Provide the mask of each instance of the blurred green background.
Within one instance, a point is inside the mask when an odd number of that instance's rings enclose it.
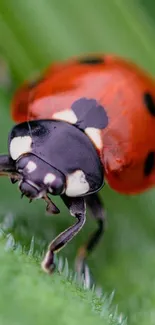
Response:
[[[0,151],[4,153],[7,149],[7,139],[8,133],[13,123],[10,118],[9,111],[10,100],[12,91],[24,80],[32,76],[53,61],[65,59],[74,55],[96,52],[112,52],[131,59],[155,76],[155,4],[154,0],[62,0],[0,0],[0,55],[2,59],[0,67]],[[140,196],[131,197],[118,195],[106,186],[100,194],[105,203],[108,221],[107,230],[104,238],[97,249],[89,259],[89,264],[97,281],[102,287],[105,292],[115,291],[114,303],[118,304],[119,311],[124,313],[128,318],[130,324],[155,324],[155,220],[154,216],[155,208],[155,191],[153,190]],[[30,205],[26,199],[20,200],[20,194],[15,185],[11,185],[8,179],[0,179],[0,215],[3,228],[14,233],[16,239],[26,246],[30,243],[30,239],[34,234],[36,249],[44,249],[51,239],[62,230],[71,224],[72,220],[67,211],[57,198],[58,205],[61,209],[61,215],[49,217],[45,216],[45,207],[43,203],[38,201]],[[61,254],[67,257],[72,268],[76,250],[86,237],[96,226],[93,220],[88,217],[86,225],[77,238],[65,248]],[[12,82],[9,89],[4,62],[8,64]]]

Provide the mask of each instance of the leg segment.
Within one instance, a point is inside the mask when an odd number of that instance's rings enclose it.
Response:
[[[96,231],[92,234],[86,244],[79,249],[76,260],[76,269],[79,274],[85,274],[86,263],[85,262],[86,258],[90,252],[92,252],[104,233],[105,227],[105,220],[104,209],[99,197],[97,194],[92,194],[86,198],[86,202],[88,207],[89,208],[92,215],[95,219],[97,223],[98,227]]]
[[[61,197],[68,208],[72,216],[76,217],[77,221],[74,225],[70,227],[56,237],[50,244],[48,250],[44,259],[42,263],[42,268],[48,273],[52,273],[55,267],[54,260],[54,253],[57,252],[63,248],[80,230],[83,226],[85,222],[86,218],[85,203],[83,198],[70,198],[64,195],[61,196]]]

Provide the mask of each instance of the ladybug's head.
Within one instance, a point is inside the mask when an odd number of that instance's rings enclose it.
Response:
[[[65,178],[63,174],[51,166],[49,166],[46,162],[42,160],[38,157],[32,154],[23,154],[20,158],[16,160],[16,169],[17,171],[20,175],[21,179],[19,183],[19,187],[22,193],[31,199],[36,198],[40,198],[44,196],[46,192],[52,193],[54,195],[59,195],[63,193],[65,181]]]
[[[8,143],[9,155],[0,156],[0,174],[8,174],[14,184],[18,180],[20,192],[31,200],[41,198],[45,200],[48,204],[48,211],[54,213],[59,213],[58,209],[50,200],[48,194],[57,195],[65,194],[72,197],[86,195],[90,193],[95,192],[103,185],[103,174],[101,162],[95,149],[88,137],[81,131],[73,126],[65,122],[46,120],[41,120],[22,123],[15,126],[12,130],[10,134]]]
[[[63,193],[65,186],[65,176],[61,172],[54,168],[50,165],[43,159],[37,156],[33,153],[32,144],[32,138],[29,136],[18,136],[12,138],[12,133],[9,141],[9,148],[10,156],[1,156],[1,166],[0,170],[3,174],[7,173],[10,177],[12,183],[16,183],[18,181],[20,192],[21,190],[22,196],[27,196],[30,200],[42,198],[47,202],[47,210],[51,213],[59,213],[59,209],[51,202],[47,195],[49,193],[53,195],[60,195]]]
[[[36,156],[32,153],[28,153],[26,154],[22,154],[16,161],[15,166],[17,172],[20,176],[19,184],[19,188],[23,195],[27,196],[30,200],[42,198],[49,202],[47,195],[49,193],[53,195],[60,195],[63,193],[65,186],[65,176],[61,172],[49,165],[43,160]],[[48,205],[48,210],[53,213],[56,213],[60,211],[52,204]],[[13,153],[13,147],[15,143],[11,143],[10,149]]]

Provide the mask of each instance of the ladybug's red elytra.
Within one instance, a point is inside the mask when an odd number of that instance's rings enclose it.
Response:
[[[79,231],[85,223],[86,203],[98,223],[98,228],[79,252],[76,263],[78,273],[84,272],[86,256],[96,245],[104,231],[104,210],[97,194],[104,184],[104,179],[108,182],[112,189],[125,194],[141,193],[155,185],[155,141],[154,137],[155,119],[155,82],[147,73],[131,62],[112,55],[90,55],[86,57],[74,58],[68,61],[53,64],[42,74],[41,78],[33,82],[27,82],[15,93],[12,103],[12,115],[14,120],[19,123],[12,130],[9,136],[9,155],[0,155],[0,173],[9,175],[13,183],[18,181],[21,192],[31,200],[42,197],[47,203],[47,210],[51,213],[59,213],[59,210],[51,200],[49,195],[59,195],[73,216],[76,217],[76,223],[58,236],[50,245],[42,265],[46,272],[51,273],[54,268],[54,253],[66,245]]]

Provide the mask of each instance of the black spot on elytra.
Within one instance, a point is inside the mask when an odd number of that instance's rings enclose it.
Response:
[[[152,94],[146,93],[144,95],[144,101],[147,108],[149,112],[152,116],[155,116],[155,103],[152,96],[150,95]]]
[[[44,78],[43,77],[39,77],[35,79],[28,82],[27,86],[29,90],[33,89],[34,88],[40,84],[40,83],[44,81]]]
[[[106,112],[103,106],[101,105],[94,99],[80,98],[80,99],[76,101],[72,104],[71,108],[74,112],[76,115],[78,120],[76,124],[79,128],[84,130],[88,127],[91,127],[99,129],[104,129],[108,124],[108,117]]]
[[[84,57],[78,60],[78,63],[82,64],[91,65],[103,64],[104,63],[104,59],[101,57],[95,57],[95,56],[93,57],[89,56],[91,57],[87,56],[89,57]]]
[[[155,154],[154,152],[150,152],[147,156],[146,161],[145,159],[144,170],[144,174],[145,176],[149,176],[154,168],[155,164]]]

